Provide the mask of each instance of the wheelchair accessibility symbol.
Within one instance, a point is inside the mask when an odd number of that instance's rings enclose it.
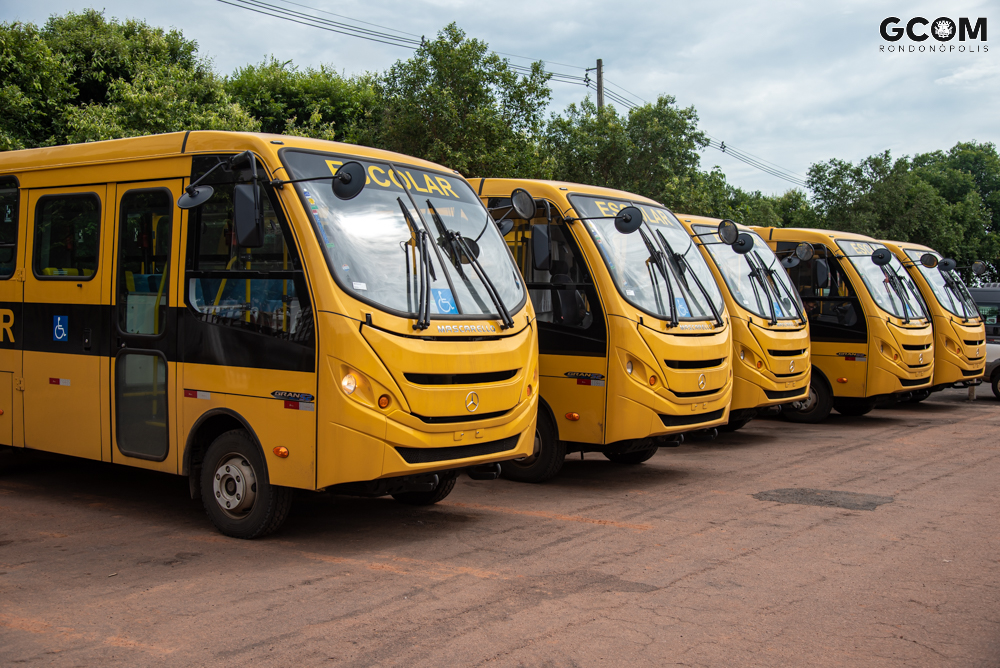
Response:
[[[444,314],[456,313],[457,309],[450,289],[431,289],[432,297],[435,303],[437,309],[437,313]]]
[[[68,316],[53,316],[53,341],[62,342],[68,341]]]

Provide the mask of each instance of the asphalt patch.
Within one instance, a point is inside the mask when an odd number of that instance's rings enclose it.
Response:
[[[853,510],[864,510],[873,511],[880,505],[893,502],[893,497],[832,490],[823,490],[807,488],[786,488],[759,492],[752,496],[758,500],[789,504],[794,504],[835,507]]]

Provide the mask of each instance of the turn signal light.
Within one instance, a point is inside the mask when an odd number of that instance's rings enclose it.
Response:
[[[849,380],[845,377],[840,377],[836,379],[838,383],[847,383],[848,381]]]
[[[289,451],[287,447],[283,446],[275,446],[273,450],[274,455],[280,458],[287,458],[289,455]]]
[[[529,383],[529,385],[527,385],[527,396],[529,396],[529,398],[532,394],[532,387]]]
[[[655,386],[657,382],[657,379],[655,375],[651,375],[653,376],[650,376],[649,381],[650,386]]]
[[[762,369],[763,364],[761,360],[758,360],[756,364],[756,366],[758,370]]]
[[[390,404],[390,397],[387,395],[383,395],[379,397],[378,402],[379,407],[383,409],[387,408]]]
[[[565,416],[567,420],[572,421],[577,421],[580,419],[580,415],[578,413],[574,412],[570,412],[565,415]]]

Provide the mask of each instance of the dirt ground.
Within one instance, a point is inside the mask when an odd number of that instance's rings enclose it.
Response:
[[[570,457],[559,477],[541,486],[461,478],[453,494],[437,507],[412,508],[391,501],[301,494],[284,529],[270,538],[249,542],[223,537],[211,527],[199,502],[189,500],[186,479],[31,453],[0,452],[0,665],[139,665],[554,666],[624,665],[751,666],[1000,666],[1000,519],[997,512],[997,482],[1000,477],[1000,405],[984,386],[973,404],[959,390],[855,419],[835,415],[822,426],[798,426],[779,420],[757,420],[738,433],[663,450],[642,466],[615,465],[598,455]]]

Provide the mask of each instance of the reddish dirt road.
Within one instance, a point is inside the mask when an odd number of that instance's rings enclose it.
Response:
[[[412,508],[390,501],[302,494],[281,533],[255,543],[230,539],[213,531],[199,503],[188,499],[186,479],[37,454],[0,452],[0,665],[392,665],[574,666],[579,665],[789,666],[1000,666],[1000,526],[996,494],[1000,471],[1000,403],[990,397],[966,404],[964,392],[951,391],[922,403],[807,427],[765,419],[715,441],[692,440],[637,467],[615,465],[596,455],[568,460],[560,477],[544,485],[472,481],[463,476],[447,501],[432,508]],[[766,492],[785,489],[849,492],[860,496],[805,492]],[[773,500],[834,502],[846,507],[785,503]]]

